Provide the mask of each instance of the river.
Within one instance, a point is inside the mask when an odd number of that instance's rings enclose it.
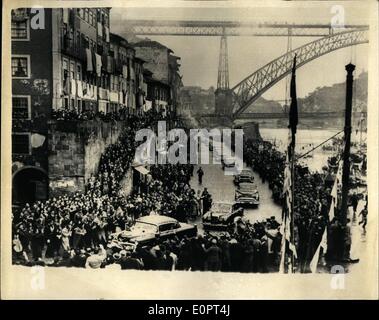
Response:
[[[338,130],[326,130],[298,129],[296,136],[296,152],[299,154],[303,154],[310,150],[334,135],[340,131]],[[268,140],[274,143],[280,151],[285,151],[288,144],[288,129],[284,128],[260,128],[261,135],[264,140]],[[335,155],[336,151],[325,151],[320,147],[310,153],[311,157],[307,158],[302,158],[300,161],[308,166],[311,171],[322,171],[323,166],[327,165],[327,159],[331,156]],[[353,142],[360,142],[360,132],[353,131],[351,137]],[[363,141],[367,138],[364,132],[361,137]],[[337,136],[343,138],[343,132]]]

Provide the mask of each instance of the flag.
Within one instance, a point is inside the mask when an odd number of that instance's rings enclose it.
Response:
[[[333,186],[331,192],[331,202],[329,212],[329,223],[335,216],[335,209],[337,205],[338,193],[338,188],[340,188],[342,180],[342,175],[343,161],[340,160],[338,169]],[[326,226],[321,240],[319,245],[310,263],[310,268],[313,274],[314,273],[315,273],[317,269],[318,261],[319,261],[320,249],[323,248],[323,254],[325,254],[327,250],[327,226]]]
[[[286,253],[286,245],[288,241],[288,247],[291,252],[293,257],[297,258],[296,246],[294,244],[291,233],[292,227],[291,227],[293,216],[293,183],[292,178],[293,164],[295,152],[295,138],[298,121],[297,99],[296,92],[296,83],[295,79],[296,65],[296,55],[295,55],[293,64],[291,80],[291,88],[290,92],[291,102],[289,114],[289,122],[288,129],[289,127],[288,145],[284,172],[283,191],[283,195],[285,199],[282,218],[281,234],[283,235],[282,242],[281,260],[280,263],[279,272],[284,273],[284,269]],[[288,267],[288,272],[292,272],[291,267]]]
[[[293,197],[292,193],[293,185],[292,178],[291,161],[290,157],[291,155],[289,146],[286,156],[286,160],[284,172],[283,191],[283,196],[285,197],[285,201],[283,210],[281,231],[280,231],[283,236],[282,240],[281,257],[279,272],[284,273],[285,260],[286,252],[286,245],[288,241],[289,250],[291,251],[294,258],[297,258],[297,253],[295,245],[291,235],[291,225],[293,217],[292,207]],[[291,136],[289,132],[289,145],[291,142]],[[292,271],[289,266],[288,273]]]
[[[321,241],[310,263],[310,268],[312,273],[314,273],[317,271],[317,267],[319,259],[320,253],[320,249],[323,248],[323,253],[325,254],[327,247],[327,227],[325,227]]]
[[[289,114],[289,128],[291,129],[292,135],[292,139],[296,133],[298,121],[298,109],[297,104],[296,83],[296,56],[295,54],[292,70],[291,82],[290,87],[290,92],[291,102]]]

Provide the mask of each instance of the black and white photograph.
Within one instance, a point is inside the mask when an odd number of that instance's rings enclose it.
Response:
[[[26,1],[5,1],[3,8],[2,104],[1,235],[2,296],[6,299],[193,299],[378,299],[378,44],[378,1]]]

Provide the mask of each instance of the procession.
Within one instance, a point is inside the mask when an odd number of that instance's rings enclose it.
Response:
[[[149,38],[141,38],[139,32],[152,32],[130,26],[132,35],[125,32],[122,8],[53,8],[43,12],[53,23],[47,29],[30,29],[30,20],[43,13],[26,8],[12,10],[12,213],[12,264],[27,267],[104,269],[152,271],[186,271],[295,274],[306,273],[330,273],[334,266],[342,266],[347,273],[362,262],[355,248],[367,248],[366,237],[370,225],[368,217],[367,100],[368,75],[365,60],[356,58],[356,44],[367,44],[367,26],[359,25],[343,32],[337,28],[332,33],[329,25],[321,25],[320,32],[328,32],[323,36],[308,34],[316,39],[292,49],[292,41],[298,34],[292,34],[290,25],[272,24],[265,26],[272,34],[285,40],[288,45],[275,44],[267,64],[261,66],[258,59],[245,58],[256,70],[247,77],[238,63],[240,81],[229,87],[228,38],[236,35],[225,22],[193,22],[198,28],[181,35],[182,30],[158,31]],[[217,88],[213,85],[215,76],[201,70],[193,71],[174,51],[184,54],[188,50],[169,39],[173,34],[179,36],[198,35],[200,31],[219,37],[220,52],[217,73]],[[307,63],[337,49],[346,50],[330,63],[336,65],[327,83],[309,76],[317,69],[307,69]],[[209,66],[216,60],[207,51],[201,56]],[[261,29],[248,24],[245,28],[266,38]],[[169,130],[163,141],[160,132],[161,126]],[[184,85],[182,69],[186,70],[189,85]],[[46,59],[48,66],[46,70],[37,63]],[[198,79],[205,82],[209,89],[197,85]],[[307,32],[307,24],[293,27]],[[204,53],[200,41],[194,48]],[[199,132],[209,134],[205,140],[198,136]],[[348,45],[339,38],[341,34],[349,40]],[[275,90],[271,89],[278,81],[281,85]],[[278,57],[274,50],[281,52],[286,52]],[[162,141],[170,148],[161,148]],[[37,53],[35,47],[45,48]]]
[[[135,117],[128,119],[133,127],[128,127],[116,143],[107,149],[100,159],[98,174],[89,179],[85,193],[59,197],[43,202],[25,205],[18,214],[13,216],[14,252],[14,262],[30,266],[35,265],[93,268],[110,268],[148,270],[176,270],[242,272],[279,272],[279,267],[282,241],[281,224],[273,217],[260,221],[251,221],[234,217],[224,231],[215,233],[210,230],[180,237],[176,234],[167,239],[156,234],[151,241],[130,243],[125,234],[126,245],[121,241],[115,241],[115,235],[122,240],[122,231],[131,229],[139,218],[147,216],[167,216],[185,224],[202,223],[203,217],[212,209],[212,196],[206,188],[197,192],[190,186],[190,179],[197,180],[200,186],[207,177],[201,166],[195,171],[193,165],[152,165],[149,169],[150,178],[147,183],[137,186],[134,192],[127,197],[120,196],[120,182],[133,159],[136,144],[134,140],[134,131],[159,119],[159,115],[152,115],[142,120]],[[330,261],[349,261],[349,251],[344,246],[345,239],[349,242],[349,230],[343,227],[335,217],[329,224],[328,217],[331,200],[331,187],[322,174],[309,172],[305,167],[297,166],[296,171],[295,219],[298,265],[302,272],[310,272],[310,263],[324,232],[327,227],[329,240],[335,245],[327,251]],[[284,201],[283,192],[285,155],[277,150],[270,142],[250,140],[244,145],[244,159],[248,168],[258,174],[263,183],[267,183],[272,193],[272,200],[280,206]],[[362,216],[363,229],[367,220],[367,196],[354,193],[351,206],[356,210],[358,200],[366,200],[366,205],[361,213],[353,212]]]

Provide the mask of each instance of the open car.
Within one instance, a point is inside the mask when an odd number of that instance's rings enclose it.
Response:
[[[233,222],[235,217],[243,215],[243,208],[236,208],[234,203],[224,202],[214,202],[210,210],[203,215],[203,226],[204,230],[208,231],[209,230],[213,230],[226,231]]]
[[[137,219],[135,224],[127,230],[112,234],[112,243],[124,246],[128,246],[137,243],[147,243],[152,242],[158,238],[160,239],[164,239],[176,236],[180,238],[186,236],[191,237],[197,235],[197,227],[194,225],[179,222],[175,219],[164,215],[149,215]]]
[[[245,182],[252,183],[254,182],[254,177],[251,171],[247,169],[243,169],[240,174],[234,176],[234,183],[238,185]]]
[[[244,182],[245,183],[240,183],[238,187],[235,192],[235,198],[237,205],[241,205],[252,206],[257,207],[259,204],[259,193],[256,186],[252,183]]]

